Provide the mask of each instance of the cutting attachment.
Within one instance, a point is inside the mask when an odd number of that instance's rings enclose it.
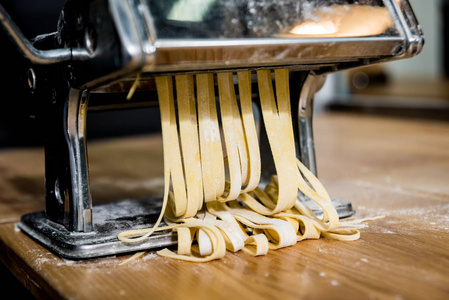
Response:
[[[290,69],[291,102],[297,153],[302,162],[316,175],[316,165],[312,125],[314,94],[324,83],[326,74],[377,63],[412,57],[421,51],[424,41],[420,27],[407,0],[335,0],[331,1],[311,0],[263,0],[259,1],[239,0],[165,0],[94,0],[90,1],[68,0],[60,14],[57,32],[41,35],[30,41],[25,38],[4,9],[0,5],[0,18],[2,25],[26,60],[25,76],[31,97],[37,99],[44,124],[46,206],[45,211],[24,215],[18,225],[22,230],[61,256],[74,259],[91,258],[165,246],[177,243],[173,232],[156,233],[143,243],[127,245],[117,240],[117,234],[125,229],[151,227],[160,211],[160,199],[137,199],[93,206],[90,191],[86,136],[86,118],[88,111],[113,109],[140,106],[157,105],[154,79],[157,75],[284,68]],[[266,135],[261,129],[262,186],[268,182],[271,175],[275,172]],[[354,214],[351,204],[345,201],[332,199],[341,219]],[[120,95],[130,90],[137,77],[139,81],[137,92],[146,94],[143,100],[128,101]],[[95,101],[97,95],[109,95],[107,101]],[[319,215],[319,207],[310,207]],[[257,106],[257,94],[253,99]]]

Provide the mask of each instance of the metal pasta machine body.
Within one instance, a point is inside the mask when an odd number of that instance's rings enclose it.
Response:
[[[117,240],[116,234],[131,224],[133,228],[150,227],[160,209],[160,203],[151,199],[136,200],[93,206],[90,191],[86,136],[86,115],[91,108],[99,105],[90,100],[97,94],[111,93],[111,102],[101,103],[101,108],[131,105],[148,105],[148,101],[118,99],[112,94],[128,91],[137,77],[140,78],[139,91],[148,93],[148,98],[157,104],[154,81],[156,75],[283,68],[290,69],[292,112],[298,158],[316,174],[312,124],[314,94],[323,83],[326,74],[362,66],[415,56],[421,51],[424,41],[420,27],[407,0],[262,0],[258,1],[240,0],[68,0],[60,14],[56,32],[38,36],[31,41],[27,40],[1,5],[0,16],[3,27],[26,62],[23,71],[24,85],[39,108],[39,117],[44,126],[46,210],[24,215],[18,225],[21,230],[61,256],[73,259],[91,258],[171,245],[177,242],[172,232],[154,235],[145,242],[134,245],[125,245]],[[266,137],[262,132],[260,137],[262,162],[261,185],[265,184],[274,170]],[[341,218],[354,214],[349,202],[333,200]]]

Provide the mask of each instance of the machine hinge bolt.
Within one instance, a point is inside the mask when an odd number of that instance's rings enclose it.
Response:
[[[36,89],[36,75],[33,69],[31,68],[30,67],[27,71],[27,80],[28,86],[32,92],[33,91]]]

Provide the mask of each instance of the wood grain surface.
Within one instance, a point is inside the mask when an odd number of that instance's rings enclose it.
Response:
[[[24,213],[43,209],[43,149],[12,149],[0,151],[0,259],[36,298],[87,299],[397,299],[449,299],[449,122],[405,120],[335,113],[319,115],[314,122],[319,177],[333,197],[351,201],[357,212],[356,219],[384,215],[384,219],[360,224],[361,239],[353,242],[343,242],[326,239],[301,242],[289,248],[269,252],[267,256],[254,258],[243,253],[227,253],[225,258],[208,263],[200,264],[177,261],[159,257],[151,250],[140,259],[119,267],[129,255],[82,261],[65,260],[53,254],[17,230],[14,225]],[[158,179],[162,172],[162,150],[159,137],[142,136],[115,140],[90,142],[89,155],[94,203],[160,192],[163,183]]]

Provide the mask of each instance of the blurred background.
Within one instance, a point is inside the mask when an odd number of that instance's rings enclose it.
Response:
[[[420,118],[449,121],[449,62],[444,54],[449,51],[449,23],[447,19],[449,12],[449,0],[410,0],[419,21],[424,31],[425,45],[421,54],[413,58],[329,75],[324,86],[316,95],[315,114],[331,111],[343,111],[355,113],[374,114],[395,117]],[[19,79],[24,74],[18,74],[14,65],[9,66],[9,62],[14,62],[18,54],[4,32],[0,29],[0,55],[2,63],[0,74],[0,82],[2,107],[0,111],[0,147],[30,146],[41,143],[38,124],[31,111],[33,104],[16,100],[21,94],[11,89],[9,83]],[[159,125],[158,112],[151,108],[141,109],[88,113],[88,139],[101,138],[154,131]],[[0,0],[13,19],[26,36],[31,39],[37,35],[56,31],[59,14],[64,4],[65,0]]]
[[[409,0],[423,30],[425,39],[425,45],[421,54],[411,59],[402,60],[353,70],[328,76],[326,83],[316,97],[316,111],[331,110],[342,110],[354,112],[387,115],[399,117],[409,117],[444,120],[449,121],[449,60],[445,54],[449,51],[449,0]]]

